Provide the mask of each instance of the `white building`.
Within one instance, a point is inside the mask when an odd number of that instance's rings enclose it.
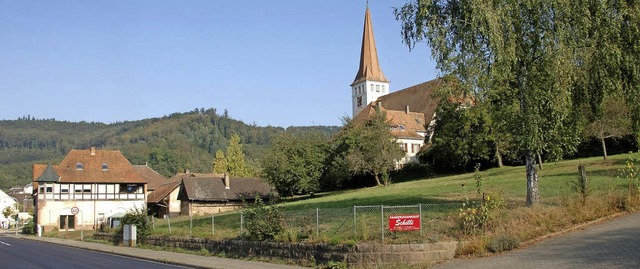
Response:
[[[17,213],[18,209],[16,209],[17,203],[15,199],[16,198],[11,197],[1,190],[0,191],[0,224],[3,223],[12,223],[14,220],[10,217],[12,216],[6,217],[1,213],[5,208],[9,207],[13,208]]]
[[[71,150],[59,165],[34,164],[34,182],[36,205],[34,214],[36,219],[36,223],[48,229],[56,228],[61,230],[84,229],[93,229],[104,223],[108,223],[110,218],[119,218],[129,211],[146,208],[146,188],[147,180],[136,171],[131,164],[119,151],[97,150],[92,146],[90,150]]]
[[[439,98],[434,94],[438,88],[443,87],[446,83],[441,79],[436,79],[390,93],[390,84],[380,68],[374,37],[370,12],[368,6],[366,7],[359,68],[352,85],[352,97],[353,121],[362,122],[378,111],[386,113],[390,128],[397,141],[406,154],[404,158],[397,161],[398,169],[407,163],[417,161],[416,155],[427,146],[424,144],[430,142],[433,132],[435,113]]]

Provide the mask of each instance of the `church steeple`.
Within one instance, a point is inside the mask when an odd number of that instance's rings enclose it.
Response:
[[[375,41],[374,36],[373,29],[368,2],[366,7],[363,32],[359,68],[355,78],[351,85],[352,89],[352,96],[353,118],[365,107],[370,103],[374,101],[379,97],[389,93],[389,82],[380,68]]]
[[[380,67],[378,58],[370,12],[369,8],[367,3],[365,15],[361,51],[359,69],[351,86],[364,81],[367,80],[383,82],[388,82]]]

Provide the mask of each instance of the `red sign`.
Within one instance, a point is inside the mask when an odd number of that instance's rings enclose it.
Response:
[[[420,230],[420,214],[413,214],[411,215],[393,215],[389,216],[389,231],[409,231]]]

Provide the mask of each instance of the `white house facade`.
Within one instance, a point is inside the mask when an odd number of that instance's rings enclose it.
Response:
[[[127,159],[118,151],[97,150],[93,147],[89,150],[72,150],[59,165],[34,165],[34,182],[36,205],[34,214],[37,224],[43,227],[47,230],[52,229],[66,230],[83,229],[95,229],[101,225],[110,224],[110,220],[121,218],[126,213],[136,209],[146,210],[146,188],[147,180],[135,171]]]

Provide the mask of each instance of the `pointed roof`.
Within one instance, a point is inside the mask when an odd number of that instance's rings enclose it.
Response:
[[[42,173],[35,181],[40,182],[59,182],[60,178],[60,177],[51,164],[48,164]]]
[[[384,82],[389,82],[383,73],[379,65],[373,30],[369,8],[367,4],[365,15],[363,34],[359,69],[351,86],[366,80]]]

